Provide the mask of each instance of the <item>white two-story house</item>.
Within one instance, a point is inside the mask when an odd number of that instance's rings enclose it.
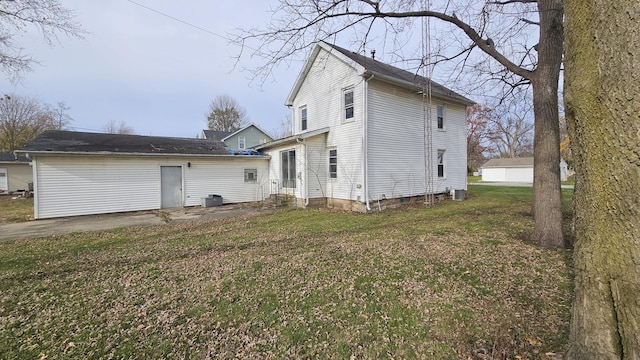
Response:
[[[255,148],[271,156],[269,168],[270,192],[291,194],[297,199],[298,206],[328,206],[364,211],[378,205],[380,201],[395,199],[405,200],[430,194],[449,193],[453,190],[466,190],[466,107],[474,104],[471,100],[423,77],[333,45],[322,42],[316,45],[298,77],[286,101],[293,114],[293,136],[267,143]]]

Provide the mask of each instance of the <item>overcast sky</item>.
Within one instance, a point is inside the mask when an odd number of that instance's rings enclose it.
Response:
[[[139,0],[135,2],[204,29],[200,30],[147,9],[128,0],[95,1],[77,0],[60,0],[63,5],[77,12],[77,20],[88,33],[83,39],[60,37],[60,42],[49,48],[36,33],[24,35],[18,39],[25,52],[34,56],[41,64],[34,66],[34,71],[26,73],[20,83],[11,85],[5,77],[0,79],[0,91],[35,97],[52,105],[63,100],[70,108],[69,113],[74,120],[70,126],[73,131],[101,131],[109,121],[124,121],[140,135],[194,137],[206,128],[206,115],[209,103],[217,95],[225,93],[235,97],[247,110],[251,121],[267,131],[276,129],[289,112],[284,102],[302,65],[300,61],[293,62],[288,69],[282,68],[273,74],[273,81],[263,85],[261,89],[249,83],[249,74],[236,67],[234,57],[240,49],[228,44],[224,37],[235,28],[262,26],[270,19],[269,0],[216,1],[196,0],[191,1]]]

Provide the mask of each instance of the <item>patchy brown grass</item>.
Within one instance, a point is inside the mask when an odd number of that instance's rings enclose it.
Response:
[[[0,195],[0,224],[9,223],[21,222],[33,220],[33,215],[34,211],[33,206],[33,198],[25,198],[9,195]]]
[[[367,215],[319,210],[284,211],[271,215],[67,235],[0,244],[0,354],[12,358],[314,358],[544,359],[563,348],[567,340],[571,286],[567,252],[542,250],[518,240],[531,228],[531,216],[525,216],[531,189],[500,188],[472,189],[473,199],[463,202],[449,202],[430,209],[410,208]]]

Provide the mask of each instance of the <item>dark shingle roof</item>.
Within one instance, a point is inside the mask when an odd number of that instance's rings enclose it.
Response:
[[[204,130],[203,131],[203,132],[205,139],[214,139],[221,140],[232,134],[232,132],[224,131]]]
[[[534,157],[522,157],[520,158],[500,158],[492,159],[488,161],[482,166],[483,168],[498,167],[529,167],[534,165]]]
[[[15,162],[22,163],[28,163],[32,161],[26,157],[26,156],[22,154],[6,153],[0,153],[0,162],[5,163],[10,163],[8,162],[15,163]]]
[[[161,154],[189,154],[212,155],[228,155],[223,143],[216,139],[212,140],[130,135],[94,133],[63,131],[46,131],[19,150],[23,152],[60,152],[93,153],[97,152],[120,153]]]
[[[420,88],[428,83],[428,79],[414,73],[386,64],[365,56],[340,47],[336,45],[325,43],[357,63],[366,69],[369,73],[393,80],[413,85]],[[452,99],[472,106],[475,102],[432,80],[431,85],[432,94],[438,96]]]

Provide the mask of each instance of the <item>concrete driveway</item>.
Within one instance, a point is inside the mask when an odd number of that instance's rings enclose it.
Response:
[[[273,208],[264,209],[259,207],[240,204],[230,204],[217,207],[211,207],[207,208],[195,207],[137,212],[82,216],[62,218],[38,220],[19,223],[4,224],[0,225],[0,242],[19,239],[39,237],[77,232],[112,229],[122,227],[146,225],[156,225],[160,226],[177,222],[194,221],[273,212]]]

